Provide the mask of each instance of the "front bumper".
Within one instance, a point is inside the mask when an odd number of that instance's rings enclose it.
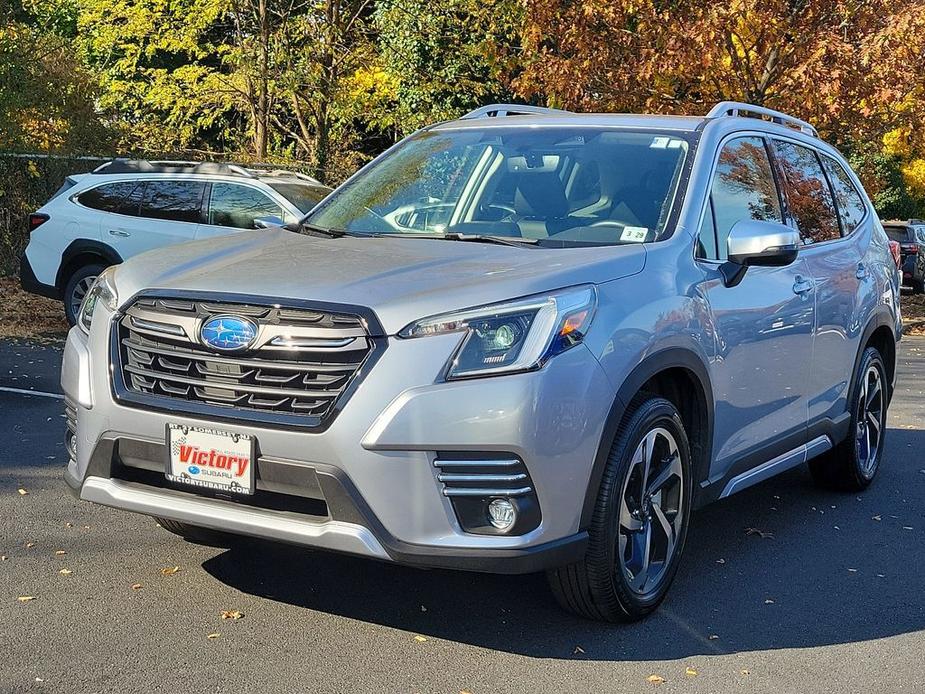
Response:
[[[583,555],[588,537],[579,523],[591,470],[613,394],[608,381],[591,353],[581,345],[553,359],[539,372],[447,383],[437,380],[459,337],[452,335],[412,340],[394,340],[330,426],[316,433],[235,422],[215,422],[183,413],[147,410],[114,402],[109,377],[107,324],[95,321],[89,338],[75,328],[67,339],[62,382],[67,398],[75,404],[77,446],[64,477],[80,499],[214,529],[407,564],[506,573],[530,572],[575,561]],[[512,454],[524,461],[533,483],[542,517],[537,527],[519,536],[473,534],[463,530],[437,476],[434,460],[444,451]],[[162,482],[164,433],[168,421],[252,434],[258,441],[258,494],[279,492],[271,505],[216,498],[170,487]]]

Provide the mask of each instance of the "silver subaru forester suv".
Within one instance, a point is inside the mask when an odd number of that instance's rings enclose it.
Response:
[[[575,114],[531,107],[495,105],[415,133],[368,164],[293,228],[263,230],[150,252],[104,272],[94,285],[67,340],[63,372],[70,458],[65,480],[81,499],[157,517],[164,528],[189,537],[208,528],[411,565],[509,573],[545,570],[562,605],[591,619],[632,621],[658,606],[678,569],[692,510],[806,462],[819,483],[857,492],[871,483],[881,462],[901,325],[897,268],[873,206],[842,156],[807,123],[755,105],[723,102],[704,117]]]

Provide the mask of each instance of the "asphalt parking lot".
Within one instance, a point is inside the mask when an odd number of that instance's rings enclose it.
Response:
[[[922,692],[925,688],[925,409],[925,337],[904,340],[899,385],[891,410],[885,460],[877,482],[861,496],[822,492],[812,487],[807,472],[799,468],[695,514],[684,562],[672,592],[659,613],[639,625],[613,626],[584,622],[558,610],[541,576],[495,576],[412,569],[244,539],[222,547],[192,544],[165,532],[150,519],[77,501],[64,490],[63,401],[19,391],[56,392],[60,347],[0,341],[0,692],[473,692],[865,692]],[[222,611],[239,611],[244,617],[222,620]]]

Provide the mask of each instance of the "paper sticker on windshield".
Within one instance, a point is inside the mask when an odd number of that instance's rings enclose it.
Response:
[[[650,145],[650,148],[666,149],[668,146],[671,138],[667,137],[654,137]]]
[[[645,242],[648,232],[648,227],[630,226],[625,226],[621,234],[620,241],[629,242],[641,243]]]

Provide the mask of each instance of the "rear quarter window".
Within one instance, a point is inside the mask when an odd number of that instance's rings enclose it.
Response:
[[[138,215],[139,205],[143,187],[142,183],[133,181],[105,184],[92,188],[77,195],[75,200],[85,207],[101,211],[129,215]]]
[[[855,186],[850,176],[843,166],[830,157],[823,155],[822,159],[835,195],[835,199],[842,225],[844,235],[848,235],[855,230],[866,214],[866,206],[861,195]]]

